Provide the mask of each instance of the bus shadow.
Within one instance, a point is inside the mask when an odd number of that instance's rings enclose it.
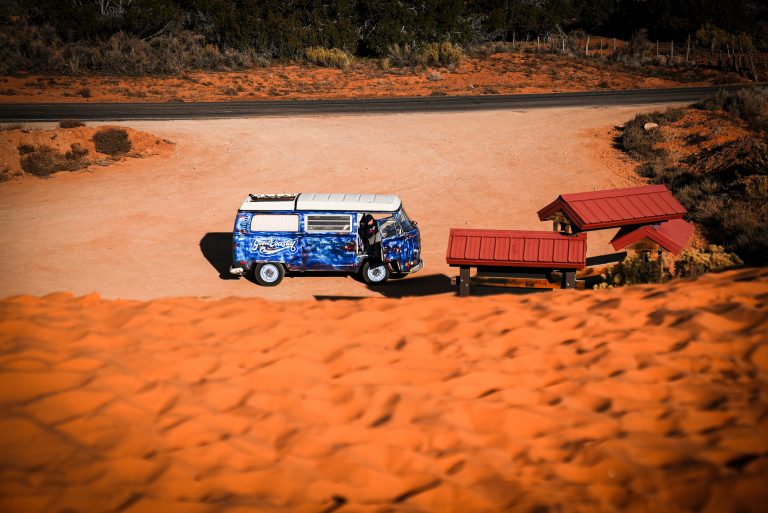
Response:
[[[204,234],[199,243],[200,249],[203,255],[214,269],[219,273],[219,278],[223,280],[234,280],[239,278],[230,274],[229,269],[232,262],[232,232],[213,232]]]
[[[398,280],[390,280],[382,285],[368,286],[368,289],[378,293],[385,297],[392,298],[415,297],[443,294],[456,291],[456,287],[451,284],[451,278],[443,274],[433,274],[431,275],[416,276]]]

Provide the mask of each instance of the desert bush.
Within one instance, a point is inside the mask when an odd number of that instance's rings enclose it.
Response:
[[[441,43],[431,43],[419,48],[407,44],[401,45],[396,44],[390,47],[387,58],[389,65],[396,67],[439,66],[447,67],[460,64],[463,58],[463,52],[461,48],[449,42],[443,42]]]
[[[95,133],[92,138],[95,145],[96,151],[102,153],[114,156],[124,154],[130,151],[132,147],[130,139],[126,130],[118,128],[106,128]]]
[[[708,240],[719,245],[724,246],[726,250],[737,254],[744,262],[750,265],[768,265],[768,239],[764,233],[765,227],[768,222],[768,202],[745,201],[729,198],[724,198],[719,202],[712,205],[721,207],[715,212],[704,212],[710,214],[705,217],[698,212],[696,217],[702,217],[701,223]]]
[[[81,158],[74,159],[68,158],[64,155],[50,147],[45,145],[40,145],[31,152],[22,157],[21,162],[21,166],[24,171],[38,177],[46,177],[55,172],[60,171],[73,171],[87,166],[88,164]]]
[[[466,53],[474,57],[485,57],[496,54],[512,52],[512,47],[511,43],[500,41],[494,41],[492,42],[487,42],[468,46]]]
[[[389,66],[396,67],[412,67],[422,65],[420,54],[413,46],[406,44],[403,45],[395,44],[389,48],[386,60]]]
[[[84,158],[89,154],[89,150],[83,147],[79,143],[74,143],[70,145],[70,150],[65,153],[65,158],[68,160],[80,160]]]
[[[4,182],[9,180],[12,178],[12,174],[9,166],[4,164],[0,166],[0,182]]]
[[[25,144],[19,144],[17,148],[18,151],[21,156],[31,153],[35,151],[35,147],[33,145]]]
[[[623,51],[630,56],[635,57],[643,57],[646,51],[647,51],[651,48],[651,44],[648,38],[647,30],[644,27],[636,30]]]
[[[727,252],[722,246],[710,245],[704,248],[688,248],[682,251],[680,255],[672,261],[666,253],[660,262],[656,255],[637,252],[630,255],[621,262],[609,268],[602,274],[603,282],[598,288],[614,287],[638,284],[659,283],[674,278],[684,278],[695,277],[708,272],[716,272],[743,265],[742,261],[736,254]]]
[[[59,127],[64,129],[68,129],[80,127],[81,127],[86,125],[82,122],[73,120],[64,120],[59,122]]]
[[[2,73],[13,73],[21,71],[60,72],[72,75],[93,72],[98,72],[125,75],[141,75],[154,73],[177,74],[187,70],[200,69],[221,70],[269,65],[268,58],[252,49],[221,48],[206,42],[204,35],[185,30],[152,36],[148,38],[118,30],[104,38],[77,41],[65,43],[50,25],[35,26],[20,22],[1,26],[0,35],[0,46],[4,51]]]
[[[650,160],[648,160],[636,168],[636,173],[645,178],[647,178],[653,183],[665,183],[674,180],[679,173],[679,168],[670,165],[664,153],[664,151]]]
[[[674,262],[675,277],[695,277],[708,272],[717,272],[738,266],[743,264],[742,260],[735,254],[727,252],[722,246],[714,245],[710,245],[702,249],[692,248],[686,248]]]
[[[643,127],[648,123],[656,123],[660,125],[660,121],[665,121],[661,118],[660,113],[653,113],[649,114],[640,114],[635,117],[624,125],[620,140],[621,147],[636,160],[651,159],[655,159],[664,156],[664,150],[655,148],[655,144],[662,141],[662,135],[658,128],[654,128],[647,130]]]
[[[612,287],[638,284],[657,283],[670,279],[672,275],[669,265],[664,257],[660,263],[655,255],[650,255],[637,252],[627,256],[623,261],[607,269],[602,275],[604,282],[603,287]]]
[[[764,175],[753,175],[745,179],[745,193],[747,201],[763,202],[768,201],[768,176]]]
[[[352,56],[342,50],[337,48],[310,47],[305,50],[305,56],[309,62],[322,66],[335,68],[345,70],[349,68],[352,62]]]
[[[92,95],[90,88],[83,88],[79,90],[78,90],[77,94],[83,97],[84,98],[90,98]]]
[[[706,110],[722,110],[734,117],[744,121],[754,130],[768,130],[768,88],[758,88],[731,90],[720,90],[717,94],[694,105],[695,107]]]
[[[460,64],[464,56],[461,48],[449,42],[442,42],[440,43],[431,43],[426,45],[423,51],[426,66],[455,66]]]

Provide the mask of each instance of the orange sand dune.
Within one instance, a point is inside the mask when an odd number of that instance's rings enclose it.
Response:
[[[533,296],[452,297],[306,302],[269,302],[258,299],[110,301],[61,293],[42,297],[18,296],[0,301],[0,510],[7,512],[242,512],[249,511],[332,512],[506,511],[519,512],[759,512],[768,499],[768,269],[710,275],[697,281],[589,292],[563,291]]]

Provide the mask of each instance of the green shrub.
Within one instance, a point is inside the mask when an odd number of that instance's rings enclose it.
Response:
[[[87,166],[89,164],[80,158],[74,159],[68,158],[47,145],[41,145],[32,152],[25,155],[21,160],[21,166],[24,171],[38,177],[46,177],[55,172],[60,171],[73,171]]]
[[[672,277],[671,271],[664,257],[660,263],[655,255],[646,255],[638,252],[629,255],[621,262],[609,268],[603,273],[604,285],[609,287],[653,283],[659,283]]]
[[[305,54],[308,61],[317,65],[345,70],[349,68],[352,62],[352,56],[342,50],[337,48],[310,47],[305,50]]]
[[[738,266],[743,264],[742,260],[735,254],[726,252],[722,246],[714,245],[710,245],[703,249],[689,248],[684,250],[674,263],[675,273],[675,277],[695,277],[708,272],[715,272]]]
[[[126,130],[118,128],[107,128],[95,133],[92,139],[95,145],[96,151],[102,153],[114,156],[124,154],[130,151],[132,147],[130,139]]]
[[[59,123],[59,127],[64,129],[68,129],[80,127],[85,126],[85,124],[79,121],[71,120],[64,120]]]

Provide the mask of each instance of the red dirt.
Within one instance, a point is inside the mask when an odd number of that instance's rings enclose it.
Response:
[[[117,128],[124,129],[128,134],[131,144],[131,150],[125,155],[135,158],[141,158],[159,155],[168,155],[173,152],[173,142],[131,128],[104,126],[84,126],[75,128],[37,129],[24,128],[0,131],[0,179],[20,176],[24,174],[21,165],[21,155],[19,149],[20,145],[28,145],[33,147],[48,146],[60,153],[69,151],[72,144],[77,144],[88,151],[85,160],[96,166],[101,167],[113,164],[119,161],[124,157],[113,157],[104,153],[97,152],[92,138],[95,133],[106,128]]]
[[[445,264],[446,243],[450,227],[551,231],[551,223],[540,223],[535,212],[562,193],[630,186],[626,178],[635,164],[622,162],[609,137],[596,138],[640,111],[659,108],[626,106],[594,109],[548,109],[529,111],[485,111],[458,113],[302,117],[130,123],[133,128],[176,142],[173,152],[149,159],[127,159],[107,168],[95,167],[87,172],[60,173],[43,181],[30,176],[0,184],[0,257],[6,271],[0,283],[0,297],[19,293],[40,295],[63,290],[84,294],[96,291],[108,298],[145,299],[173,296],[258,296],[274,299],[310,299],[315,296],[366,296],[419,294],[441,288],[456,271]],[[243,280],[221,280],[231,262],[231,234],[235,211],[248,192],[372,192],[398,194],[421,229],[424,269],[414,276],[376,289],[342,276],[297,276],[286,279],[278,288],[263,288]],[[614,252],[608,243],[613,234],[611,230],[589,235],[588,256]],[[33,231],[29,220],[42,220]]]
[[[52,76],[24,75],[0,78],[3,103],[222,101],[267,99],[314,99],[392,97],[405,96],[503,94],[670,87],[704,85],[719,82],[746,82],[736,74],[706,69],[675,70],[654,65],[636,69],[597,60],[553,55],[535,55],[515,53],[498,53],[482,58],[465,58],[461,64],[452,68],[395,68],[383,70],[377,61],[361,60],[345,71],[302,64],[280,64],[236,72],[190,72],[178,77],[72,76]]]

